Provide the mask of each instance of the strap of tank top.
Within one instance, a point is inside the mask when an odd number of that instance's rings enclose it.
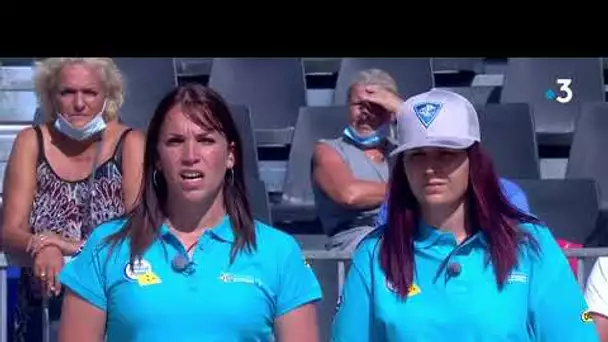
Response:
[[[122,133],[116,145],[113,158],[118,165],[122,168],[122,157],[123,147],[124,141],[128,133],[132,131],[134,129],[132,128],[126,128]]]
[[[92,188],[95,177],[102,148],[103,142],[104,133],[102,133],[100,138],[95,149],[95,156],[94,156],[92,169],[87,182],[88,185],[85,191],[88,191],[88,195],[86,208],[86,212],[84,218],[90,218],[92,202],[92,199],[95,194],[95,192]],[[81,233],[82,236],[82,230]]]
[[[35,125],[33,127],[35,131],[37,139],[38,153],[37,160],[37,164],[40,164],[44,159],[44,147],[43,136],[41,130],[39,126]]]

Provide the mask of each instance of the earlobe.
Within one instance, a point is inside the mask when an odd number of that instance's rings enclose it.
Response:
[[[227,168],[229,169],[233,168],[235,163],[235,158],[234,156],[235,146],[233,141],[229,146],[228,153],[227,164]]]
[[[234,155],[231,151],[228,156],[227,163],[227,167],[228,169],[232,169],[233,168],[235,163],[234,160]]]

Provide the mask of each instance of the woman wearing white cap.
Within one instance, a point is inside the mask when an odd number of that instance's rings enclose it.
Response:
[[[398,132],[399,146],[390,154],[397,160],[391,174],[388,222],[363,240],[357,249],[343,289],[341,302],[333,325],[333,341],[597,341],[597,333],[589,317],[583,295],[564,255],[547,227],[512,206],[501,191],[491,159],[480,147],[480,134],[477,114],[472,104],[460,95],[449,91],[434,89],[409,99],[399,107]],[[368,100],[378,103],[389,101],[391,97],[378,90],[369,92]]]

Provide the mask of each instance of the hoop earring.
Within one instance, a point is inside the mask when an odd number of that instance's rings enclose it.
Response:
[[[157,174],[157,170],[155,169],[153,172],[153,184],[157,189],[158,187]]]

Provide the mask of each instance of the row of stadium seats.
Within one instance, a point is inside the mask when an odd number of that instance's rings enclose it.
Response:
[[[347,121],[346,90],[353,75],[359,70],[374,67],[386,70],[394,77],[404,98],[434,86],[449,87],[472,100],[479,111],[483,145],[493,157],[499,174],[516,182],[526,193],[533,213],[545,221],[558,238],[590,245],[608,245],[605,235],[608,212],[608,160],[602,152],[608,141],[608,105],[605,101],[602,58],[568,58],[552,59],[512,58],[507,60],[497,78],[494,71],[480,58],[448,59],[402,58],[384,59],[351,58],[310,60],[295,58],[261,59],[200,59],[197,67],[192,67],[192,61],[168,58],[117,58],[116,62],[125,75],[128,95],[120,118],[129,125],[145,130],[159,97],[180,82],[198,81],[213,87],[228,99],[243,140],[246,174],[255,217],[296,235],[305,249],[323,249],[324,238],[318,222],[310,182],[310,160],[315,141],[321,138],[331,138],[340,134]],[[9,76],[0,69],[0,181],[17,130],[43,119],[36,112],[36,104],[31,85],[31,61],[24,60],[4,60],[4,65],[19,65],[27,67],[13,69]],[[321,304],[322,335],[327,336],[328,325],[337,299],[338,276],[334,262],[313,261],[312,265],[323,284],[325,299]],[[543,179],[540,164],[539,146],[562,146],[568,150],[568,161],[564,179]],[[572,79],[573,98],[567,105],[547,98],[549,88],[559,97],[561,86],[555,82],[562,78]],[[470,73],[467,84],[451,84],[439,82],[438,74],[447,70],[463,70]],[[331,88],[329,101],[312,103],[305,92],[313,88]],[[273,159],[280,159],[282,172],[271,171]],[[284,154],[278,157],[267,150],[283,150]],[[315,82],[316,75],[331,82]]]
[[[266,220],[281,224],[295,232],[319,233],[309,176],[310,158],[314,143],[318,138],[338,136],[346,123],[346,90],[352,77],[358,70],[375,67],[386,70],[395,78],[404,98],[436,85],[433,74],[434,59],[420,58],[369,59],[363,58],[344,58],[339,60],[339,68],[332,103],[324,106],[308,106],[306,99],[306,81],[302,58],[221,58],[210,60],[208,84],[222,93],[231,104],[247,149],[245,165],[256,200],[257,212]],[[500,100],[495,103],[480,95],[482,86],[455,89],[472,99],[479,111],[482,127],[483,143],[493,156],[502,177],[555,184],[540,178],[538,146],[544,144],[566,144],[570,155],[565,177],[569,182],[584,179],[595,181],[601,190],[608,186],[607,176],[608,161],[600,156],[606,131],[603,76],[602,60],[597,58],[546,59],[510,58],[506,66]],[[126,76],[127,95],[121,118],[127,124],[144,129],[160,96],[178,82],[177,65],[172,58],[117,58],[117,63]],[[0,110],[0,162],[6,162],[16,132],[22,125],[42,120],[34,116],[31,108],[14,107],[10,110]],[[260,147],[286,146],[283,174],[277,176],[263,167],[265,159]],[[10,93],[32,96],[31,87],[27,88],[27,80],[31,81],[31,70],[11,82],[0,76],[0,97]],[[544,93],[552,87],[557,93],[556,78],[571,78],[574,97],[566,104],[548,100]],[[582,223],[593,219],[586,218],[575,226],[564,220],[557,220],[555,229],[578,242],[595,226]],[[606,211],[608,202],[605,195],[598,199],[598,193],[588,195],[589,201],[599,203],[594,207]],[[469,59],[462,59],[454,68],[467,69],[461,65],[479,65]],[[566,197],[577,199],[582,195],[563,190]],[[570,186],[582,192],[593,187]],[[561,185],[546,185],[551,189],[558,189]],[[311,223],[300,226],[301,221]],[[535,189],[543,186],[530,186]]]
[[[478,104],[488,103],[492,93],[498,93],[497,103],[527,103],[533,107],[535,127],[540,144],[561,145],[570,145],[579,112],[580,102],[604,101],[605,97],[602,58],[510,58],[507,63],[501,87],[460,87],[456,90]],[[289,144],[299,109],[307,104],[306,94],[307,84],[303,58],[218,58],[210,61],[208,84],[222,93],[231,103],[247,105],[251,111],[253,127],[256,133],[256,140],[259,145]],[[352,78],[359,70],[375,67],[388,71],[395,79],[403,97],[408,97],[437,85],[434,77],[433,58],[342,58],[340,62],[331,105],[342,105],[346,103],[346,92]],[[124,108],[124,121],[136,127],[144,128],[150,115],[149,106],[158,95],[155,89],[164,89],[166,85],[176,83],[176,66],[171,58],[120,58],[116,60],[123,70],[128,70],[129,79],[138,85],[145,85],[146,92],[130,88],[128,103],[137,103],[137,107]],[[557,97],[561,94],[558,79],[571,79],[572,99],[566,104],[547,98],[547,91],[551,90]],[[462,69],[480,64],[478,59],[462,59],[462,63],[454,62],[454,67]]]
[[[581,102],[605,101],[602,58],[569,58],[551,59],[529,58],[513,58],[508,61],[498,99],[498,103],[528,103],[534,110],[535,129],[541,144],[570,145]],[[213,60],[210,70],[208,84],[222,93],[231,103],[248,105],[252,114],[252,121],[258,145],[290,143],[290,133],[296,122],[299,108],[306,106],[306,83],[302,58],[260,59],[222,58]],[[431,58],[345,58],[341,60],[331,105],[342,105],[346,103],[346,92],[352,77],[360,70],[375,67],[388,71],[395,79],[402,96],[408,97],[435,86]],[[493,87],[462,87],[457,90],[478,104],[488,103]],[[560,103],[553,98],[548,100],[546,93],[550,88],[557,97],[561,94],[558,79],[570,79],[573,96],[568,103]],[[262,79],[265,86],[259,86]]]

